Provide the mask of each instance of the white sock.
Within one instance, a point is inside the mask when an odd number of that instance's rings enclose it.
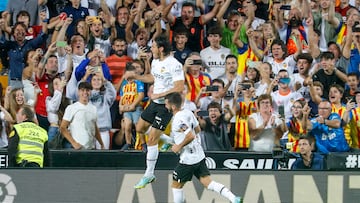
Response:
[[[236,197],[231,191],[222,184],[215,181],[211,181],[211,183],[209,184],[207,189],[214,191],[218,193],[232,202],[236,201],[235,200],[235,196]]]
[[[159,154],[158,146],[157,144],[153,146],[148,146],[147,149],[147,155],[146,159],[147,167],[144,175],[148,177],[154,175],[154,171],[156,163],[157,163],[157,159]]]
[[[160,136],[160,140],[164,142],[165,143],[174,143],[174,139],[171,137],[165,134],[163,134]]]
[[[182,187],[181,189],[173,188],[172,189],[174,201],[174,203],[183,203],[184,201],[184,193]]]

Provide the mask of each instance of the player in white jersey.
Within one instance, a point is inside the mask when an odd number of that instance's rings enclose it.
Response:
[[[148,135],[146,160],[147,166],[144,176],[134,187],[137,189],[143,188],[148,184],[155,180],[154,171],[159,152],[158,148],[158,144],[160,137],[173,116],[165,107],[165,96],[171,93],[178,92],[182,92],[184,88],[184,74],[181,63],[176,60],[170,53],[172,49],[171,45],[167,37],[162,35],[154,39],[151,49],[154,58],[151,65],[151,74],[138,75],[134,72],[127,71],[124,75],[124,78],[132,78],[147,83],[153,83],[154,86],[150,104],[143,112],[136,126],[136,130],[142,137],[150,126],[152,126]]]
[[[229,48],[224,47],[220,45],[220,42],[222,38],[222,30],[217,27],[212,27],[208,30],[207,34],[207,38],[211,45],[201,51],[200,54],[201,58],[205,63],[208,68],[205,72],[208,72],[212,79],[220,78],[225,76],[225,62],[226,56],[230,54],[231,52]]]
[[[173,93],[166,96],[165,104],[167,109],[173,114],[173,118],[171,130],[171,133],[174,139],[174,143],[172,147],[172,151],[177,154],[180,154],[180,159],[178,164],[174,170],[173,175],[172,189],[175,203],[183,203],[185,200],[183,191],[183,187],[187,181],[191,181],[194,175],[197,177],[204,187],[218,193],[233,203],[238,203],[242,202],[241,197],[236,197],[230,190],[220,183],[211,180],[210,173],[205,162],[205,154],[201,146],[199,132],[200,134],[200,126],[194,114],[190,111],[182,108],[182,98],[180,93]]]

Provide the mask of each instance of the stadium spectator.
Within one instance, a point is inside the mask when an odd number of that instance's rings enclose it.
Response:
[[[125,28],[128,23],[130,14],[130,8],[123,6],[119,6],[121,7],[117,7],[117,12],[115,24],[116,32],[117,36],[116,39],[122,39],[126,40],[126,33]],[[131,32],[134,34],[137,29],[139,28],[140,18],[138,17],[135,19],[134,19],[133,23],[130,22],[129,24]],[[139,14],[139,13],[140,12],[136,13]]]
[[[89,103],[89,99],[91,92],[92,86],[87,82],[80,82],[78,86],[78,101],[68,106],[65,111],[62,121],[60,125],[60,130],[61,134],[65,137],[68,142],[65,144],[65,148],[73,148],[76,150],[91,149],[95,149],[95,139],[100,143],[101,149],[105,148],[101,138],[99,129],[97,126],[97,111],[95,106]]]
[[[42,31],[42,25],[47,26],[48,26],[47,21],[48,21],[46,18],[45,13],[41,13],[41,16],[39,15],[44,22],[41,21],[40,24],[35,24],[31,26],[30,23],[30,16],[29,12],[25,10],[21,10],[16,16],[16,23],[20,22],[24,24],[26,27],[27,28],[26,33],[26,40],[30,40],[36,38]],[[12,29],[10,25],[9,25],[7,21],[5,21],[4,30],[5,31],[10,35],[11,35]],[[5,11],[5,12],[2,13],[2,17],[5,19],[9,18],[8,17],[9,13]]]
[[[355,101],[356,92],[358,87],[360,83],[358,75],[355,73],[350,73],[348,74],[347,75],[347,80],[346,84],[349,88],[345,90],[342,100],[343,101],[348,102],[348,100],[352,100]]]
[[[202,71],[203,65],[200,55],[198,52],[191,52],[189,56],[185,61],[185,63],[183,67],[185,75],[185,80],[188,87],[188,92],[186,96],[187,99],[193,102],[197,103],[200,98],[206,96],[202,94],[201,93],[201,89],[207,86],[210,86],[212,82],[210,76]]]
[[[344,47],[343,52],[344,57],[349,59],[350,61],[347,70],[348,73],[356,73],[359,77],[360,75],[359,67],[360,63],[360,56],[359,52],[360,42],[360,26],[359,24],[355,25],[355,21],[351,20],[350,19],[349,26],[351,26],[351,29],[348,29],[348,33],[346,39]],[[360,20],[356,21],[360,23]],[[351,47],[354,46],[353,48]]]
[[[87,46],[90,52],[96,49],[101,50],[107,58],[110,54],[110,51],[111,43],[115,38],[116,34],[116,30],[111,28],[110,27],[111,33],[110,35],[104,34],[104,26],[102,20],[97,16],[90,16],[86,17],[86,19],[87,24],[89,24],[90,32],[89,40]]]
[[[288,122],[286,122],[286,131],[288,131],[287,136],[287,143],[286,148],[291,152],[299,152],[300,150],[299,143],[300,137],[306,134],[306,128],[302,125],[303,113],[302,109],[303,109],[307,102],[301,99],[300,100],[296,100],[293,104],[291,108],[292,115]]]
[[[327,43],[331,41],[336,41],[337,32],[341,27],[342,23],[343,23],[341,15],[339,13],[335,12],[335,5],[334,1],[324,0],[320,0],[320,11],[314,12],[312,14],[314,21],[314,29],[317,29],[321,31],[320,39],[320,43],[319,46],[321,51],[327,51],[328,47],[327,48]]]
[[[298,142],[300,157],[296,159],[296,161],[292,164],[291,169],[294,170],[322,170],[326,169],[325,165],[324,158],[323,156],[317,153],[313,153],[312,151],[314,143],[313,138],[312,138],[308,136],[304,136],[299,138],[299,144]]]
[[[324,101],[323,94],[323,85],[318,81],[313,82],[312,80],[309,80],[308,84],[310,87],[310,94],[311,98],[308,102],[308,104],[311,109],[310,114],[309,113],[310,118],[313,118],[318,116],[318,105],[323,99]]]
[[[226,22],[224,18],[223,20],[224,15],[232,1],[230,0],[226,0],[220,9],[216,16],[217,21],[219,25],[222,30],[222,34],[221,45],[230,49],[232,54],[236,56],[238,55],[237,44],[233,43],[233,39],[234,37],[238,39],[240,39],[239,35],[235,36],[234,34],[238,26],[242,26],[243,20],[240,13],[236,10],[229,12],[226,18]]]
[[[199,109],[203,111],[208,109],[208,105],[212,102],[216,102],[220,104],[222,108],[225,107],[226,103],[224,97],[224,82],[220,79],[215,79],[212,84],[211,86],[203,87],[200,92],[198,96],[199,98],[202,94],[206,93],[210,93],[210,96],[201,97],[198,101],[197,103],[196,103]],[[228,103],[228,104],[232,106],[232,102]]]
[[[143,28],[138,28],[135,33],[135,38],[134,38],[130,41],[128,41],[129,44],[127,48],[127,55],[133,59],[137,59],[139,56],[139,49],[145,49],[147,53],[148,51],[149,53],[149,46],[150,48],[149,40],[150,34],[147,29]]]
[[[89,12],[87,8],[82,7],[80,3],[80,0],[68,0],[71,2],[67,5],[66,5],[62,12],[66,13],[66,16],[73,19],[72,23],[69,25],[66,31],[66,34],[68,38],[71,38],[74,34],[75,28],[75,24],[78,20],[87,18],[85,17],[88,16],[89,16]]]
[[[291,112],[292,102],[301,98],[303,98],[303,96],[299,93],[291,90],[289,84],[290,86],[291,79],[287,71],[283,69],[284,70],[280,70],[277,76],[272,82],[268,88],[267,93],[268,94],[270,94],[273,100],[272,103],[273,109],[274,107],[273,112],[280,114],[285,120],[286,122],[291,116]],[[278,89],[279,90],[273,91],[271,90],[277,85]]]
[[[126,65],[127,63],[132,61],[133,59],[131,57],[127,56],[127,44],[125,40],[126,39],[115,39],[112,44],[112,49],[111,51],[113,54],[105,59],[105,63],[108,65],[110,73],[112,77],[112,84],[114,85],[116,92],[119,92],[121,83],[122,83],[123,78],[122,78],[125,71]],[[111,107],[111,111],[112,125],[115,128],[119,128],[121,118],[119,112],[119,103],[120,97],[118,96],[117,95],[116,99]]]
[[[193,51],[200,52],[204,47],[203,41],[204,35],[204,25],[210,21],[215,16],[218,11],[221,0],[215,0],[215,6],[211,10],[211,11],[198,17],[195,17],[195,5],[189,2],[182,3],[181,15],[180,17],[176,17],[169,13],[171,8],[176,2],[175,0],[172,0],[168,6],[164,9],[163,14],[167,19],[170,25],[172,31],[174,31],[181,27],[186,28],[189,34],[188,37],[188,41],[186,46]]]
[[[335,60],[335,67],[340,67],[347,72],[350,60],[348,59],[350,58],[345,58],[342,53],[341,46],[336,43],[332,41],[331,40],[328,44],[328,51],[334,54]]]
[[[124,131],[126,144],[120,150],[127,150],[133,148],[132,137],[133,137],[132,132],[133,124],[138,123],[140,117],[143,111],[142,102],[144,98],[144,83],[141,81],[132,79],[124,79],[121,84],[119,90],[120,88],[120,93],[119,112],[123,114],[123,118],[122,127]],[[126,71],[135,71],[135,67],[129,63],[126,67]]]
[[[279,141],[282,136],[284,132],[284,121],[280,119],[278,115],[272,112],[272,106],[273,100],[270,95],[265,94],[258,97],[257,102],[258,112],[251,114],[248,120],[249,132],[251,140],[250,142],[249,151],[262,152],[272,152],[273,147],[277,145],[277,146],[281,145]]]
[[[76,78],[75,75],[76,69],[85,58],[86,60],[85,45],[85,41],[83,36],[79,35],[73,35],[71,38],[70,42],[71,50],[71,54],[67,54],[66,63],[68,67],[69,72],[68,70],[66,73],[67,78],[69,78],[66,87],[66,96],[73,101],[77,101],[77,97],[76,88],[78,83]]]
[[[346,111],[348,111],[349,117],[345,116],[344,118],[347,122],[347,118],[349,120],[350,124],[350,132],[351,142],[350,146],[351,150],[356,152],[359,150],[360,146],[360,126],[358,125],[360,120],[360,88],[357,88],[356,92],[355,90],[355,99],[348,101]]]
[[[297,56],[301,53],[302,49],[298,48],[296,53],[288,56],[286,45],[285,46],[284,42],[278,39],[276,39],[272,42],[271,46],[270,51],[271,49],[272,56],[265,56],[263,57],[263,61],[271,64],[273,73],[277,75],[280,70],[284,69],[291,75],[294,73],[296,65]],[[293,35],[295,36],[297,44],[297,47],[300,47],[299,34],[294,33]]]
[[[46,31],[46,26],[43,26],[44,29],[43,32],[34,39],[30,40],[25,40],[25,36],[27,28],[23,23],[17,23],[13,26],[12,35],[15,41],[7,41],[0,43],[0,47],[6,50],[8,54],[9,60],[9,85],[13,87],[13,88],[18,87],[23,87],[22,80],[22,72],[25,67],[25,63],[24,60],[26,52],[32,49],[35,49],[39,47],[46,41],[47,37]]]
[[[58,77],[58,62],[57,58],[54,54],[56,50],[55,42],[49,46],[48,50],[41,60],[37,68],[36,79],[37,84],[39,88],[39,91],[37,91],[37,98],[35,108],[36,115],[39,122],[39,126],[43,128],[48,131],[50,124],[47,117],[46,104],[46,99],[50,94],[48,88],[48,83],[52,82],[54,78]]]
[[[186,44],[188,40],[188,31],[184,28],[178,28],[178,29],[174,31],[174,43],[173,45],[174,57],[180,62],[184,65],[185,61],[190,55],[192,52],[188,47],[187,49]]]
[[[290,76],[291,80],[291,88],[295,91],[299,93],[304,97],[306,101],[310,101],[310,92],[309,87],[307,83],[311,78],[309,72],[311,68],[313,60],[311,54],[307,53],[301,53],[303,54],[299,54],[296,64],[298,72]]]
[[[17,17],[16,17],[21,10],[26,10],[30,15],[30,19],[29,26],[36,25],[39,19],[38,18],[38,12],[39,14],[38,7],[38,1],[36,0],[22,1],[24,0],[9,0],[6,9],[6,11],[8,11],[10,15],[10,19],[12,20],[11,25],[15,25],[16,23]]]
[[[263,94],[267,94],[266,93],[268,87],[271,83],[273,74],[272,72],[272,68],[271,64],[265,62],[254,67],[258,70],[260,74],[260,80],[254,84],[256,91],[255,93],[256,97],[257,97]]]
[[[228,130],[227,126],[229,121],[233,115],[229,107],[224,108],[224,115],[222,108],[220,104],[214,101],[207,105],[208,116],[206,117],[200,116],[198,111],[197,115],[199,122],[199,124],[202,130],[202,145],[205,151],[230,151],[232,148],[230,140],[228,136]]]
[[[25,65],[26,65],[22,73],[22,81],[24,88],[23,88],[26,101],[32,106],[34,106],[36,93],[35,90],[35,77],[38,65],[42,56],[42,52],[41,48],[39,48],[35,50],[30,50],[26,53],[25,60]]]
[[[321,62],[320,63],[321,69],[314,73],[313,77],[312,75],[313,81],[319,81],[323,86],[323,96],[324,98],[328,98],[329,90],[331,85],[334,84],[338,84],[343,87],[344,87],[347,78],[346,77],[345,71],[340,67],[335,67],[335,58],[333,53],[329,52],[323,52],[320,57]]]
[[[306,131],[316,138],[316,147],[319,152],[327,154],[330,152],[344,152],[349,151],[349,146],[345,138],[344,131],[341,125],[341,120],[340,116],[336,113],[331,112],[332,108],[331,103],[326,100],[321,101],[318,107],[319,112],[319,116],[310,120],[306,118],[308,118],[311,109],[307,106],[304,107],[303,112],[303,126],[307,127]]]
[[[235,93],[236,86],[242,81],[242,77],[237,73],[238,64],[237,57],[234,55],[230,54],[226,56],[225,61],[225,73],[224,77],[219,78],[223,80],[225,85],[224,90],[225,94],[225,98],[229,97],[232,101],[232,97]]]
[[[101,146],[100,142],[96,141],[95,149],[100,149],[110,149],[110,130],[112,127],[112,122],[111,117],[110,108],[115,100],[116,96],[116,91],[114,87],[111,82],[104,78],[103,72],[101,71],[88,68],[86,71],[85,75],[81,81],[86,81],[88,77],[92,74],[91,81],[92,90],[90,95],[89,102],[96,107],[97,111],[97,125],[99,129],[102,142],[104,146]]]
[[[79,81],[86,75],[87,69],[91,69],[93,71],[92,74],[96,72],[101,71],[104,76],[106,80],[110,81],[112,80],[109,68],[105,62],[105,58],[104,54],[101,50],[97,49],[95,49],[87,54],[87,58],[86,58],[76,67],[74,71],[76,80]],[[87,77],[87,82],[91,81],[91,74],[90,77]]]
[[[233,137],[232,142],[235,150],[248,150],[250,143],[250,137],[248,125],[248,121],[249,117],[252,113],[256,112],[256,101],[254,101],[255,95],[255,91],[253,81],[245,80],[240,83],[236,83],[236,89],[234,93],[233,104],[233,110],[235,114],[235,121],[232,127],[234,131],[230,131],[230,138]]]
[[[5,110],[10,113],[11,118],[7,119],[7,121],[9,124],[11,126],[16,123],[16,114],[23,105],[27,105],[24,95],[24,93],[22,89],[20,88],[13,88],[10,86],[8,86],[5,91],[4,106]],[[35,120],[36,124],[37,122],[36,117]]]
[[[56,78],[51,82],[49,82],[48,86],[49,96],[46,97],[46,102],[45,100],[46,105],[47,117],[48,121],[50,124],[48,131],[48,141],[51,142],[59,132],[59,126],[65,109],[64,106],[66,107],[69,103],[64,96],[64,88],[66,84],[65,78],[61,79],[60,78]]]
[[[225,74],[225,60],[226,56],[230,54],[230,49],[223,47],[220,43],[220,42],[222,38],[222,32],[220,28],[218,27],[210,27],[207,32],[207,40],[209,41],[210,45],[200,51],[200,56],[206,67],[205,71],[206,70],[212,79],[220,78],[224,76]]]

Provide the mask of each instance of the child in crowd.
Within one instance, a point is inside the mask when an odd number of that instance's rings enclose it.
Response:
[[[123,113],[124,120],[123,125],[124,130],[125,134],[126,144],[122,148],[122,150],[127,150],[132,147],[132,127],[134,123],[137,123],[143,110],[141,102],[144,97],[144,83],[140,81],[131,79],[127,79],[122,82],[120,90],[120,96],[121,98],[119,103],[119,107],[120,113]],[[136,71],[135,67],[128,63],[125,71]]]

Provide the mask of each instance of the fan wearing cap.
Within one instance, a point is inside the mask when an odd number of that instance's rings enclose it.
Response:
[[[86,19],[87,24],[89,24],[90,32],[90,36],[89,41],[87,46],[88,46],[89,51],[98,50],[102,52],[106,57],[110,55],[110,51],[111,43],[116,36],[116,29],[111,29],[111,34],[110,36],[104,33],[104,27],[102,19],[98,16],[88,16]]]
[[[272,81],[267,90],[267,94],[271,94],[271,95],[273,102],[274,111],[284,117],[287,122],[289,118],[290,118],[292,114],[291,109],[293,102],[299,99],[303,98],[303,96],[299,93],[291,90],[289,85],[291,81],[290,77],[289,79],[289,74],[286,70],[282,69],[283,70],[280,70],[277,77]],[[272,92],[272,91],[275,86],[278,86],[278,90],[274,92]],[[283,109],[284,111],[281,110]]]
[[[92,88],[88,82],[80,82],[78,86],[78,101],[68,106],[65,110],[64,116],[60,126],[60,131],[62,135],[66,138],[68,142],[65,146],[65,148],[73,148],[77,150],[84,149],[95,149],[95,139],[98,141],[102,149],[105,148],[101,138],[99,129],[97,125],[97,110],[95,106],[89,103],[89,99]]]

